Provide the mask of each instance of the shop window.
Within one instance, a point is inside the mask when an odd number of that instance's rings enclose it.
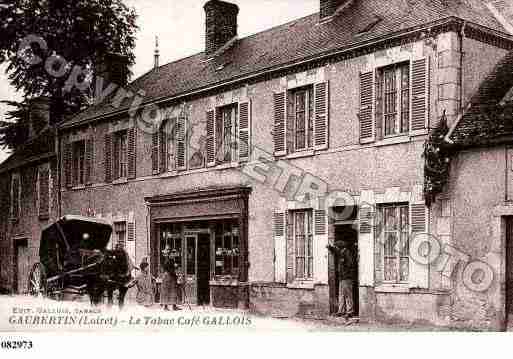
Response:
[[[161,254],[160,263],[161,268],[164,268],[164,266],[167,262],[171,261],[181,266],[182,262],[182,239],[181,232],[179,226],[175,225],[166,225],[168,226],[163,226],[161,230],[160,241]],[[194,271],[194,265],[193,268]]]
[[[189,275],[195,275],[196,273],[196,237],[186,237],[186,274]]]
[[[295,256],[295,279],[313,279],[313,214],[311,210],[306,211],[297,211],[291,212],[291,216],[293,225],[294,250]]]
[[[118,249],[126,249],[126,222],[116,222],[115,224],[114,222],[115,243],[115,248]]]
[[[377,262],[382,266],[383,276],[384,282],[395,283],[401,283],[408,282],[409,274],[409,208],[407,204],[399,205],[384,205],[378,207],[378,222],[381,229],[381,239],[378,243],[381,247],[379,252],[382,253],[382,260]]]
[[[234,222],[223,222],[216,225],[215,234],[215,276],[225,276],[238,277],[239,271],[240,239],[240,233],[238,223]]]
[[[77,141],[72,144],[72,149],[73,181],[73,185],[76,186],[85,185],[85,152],[86,144],[84,140],[80,140],[82,141]]]
[[[381,122],[380,126],[383,130],[384,136],[391,136],[409,132],[410,110],[410,66],[408,61],[407,63],[397,64],[382,68],[377,70],[376,91],[376,120]]]

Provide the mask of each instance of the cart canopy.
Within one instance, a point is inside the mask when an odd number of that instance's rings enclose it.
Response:
[[[100,219],[76,216],[65,216],[43,229],[40,248],[40,256],[43,257],[44,248],[53,247],[57,244],[65,250],[85,249],[86,250],[104,250],[107,246],[111,236],[112,228],[110,224]]]

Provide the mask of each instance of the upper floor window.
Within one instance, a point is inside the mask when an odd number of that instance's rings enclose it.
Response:
[[[287,129],[289,146],[289,152],[299,151],[313,148],[313,133],[314,111],[313,90],[313,86],[309,86],[298,90],[291,91],[289,95],[289,116],[294,117],[289,123],[289,128]]]
[[[238,125],[237,121],[238,115],[238,109],[237,105],[230,105],[218,108],[217,121],[216,128],[217,132],[216,137],[223,140],[218,142],[218,162],[223,163],[237,161],[237,144],[236,146]]]
[[[273,131],[275,156],[283,156],[303,151],[324,150],[329,147],[329,82],[321,82],[287,90],[283,92],[274,94],[274,127]]]
[[[187,127],[188,123],[186,117],[168,118],[153,135],[152,142],[152,169],[154,174],[168,172],[172,172],[178,170],[185,170],[190,163],[187,159],[187,155],[191,152],[193,152],[193,148],[188,148],[188,132]],[[197,166],[197,160],[194,164],[196,169],[202,165]]]
[[[21,178],[19,174],[13,174],[11,178],[11,209],[10,207],[11,218],[15,219],[19,218],[21,211]]]
[[[380,255],[379,261],[377,261],[378,268],[383,274],[383,281],[391,283],[401,283],[408,282],[409,276],[409,216],[409,206],[406,204],[395,204],[393,205],[382,205],[377,208],[377,215],[380,231],[378,234],[379,238],[376,245],[379,246],[378,251]]]
[[[80,140],[82,141],[77,141],[72,144],[72,159],[73,179],[73,183],[75,186],[80,185],[85,185],[85,162],[86,144],[84,140]]]
[[[410,119],[410,65],[408,61],[405,63],[392,65],[384,68],[378,69],[376,83],[376,111],[377,121],[382,121],[382,127],[384,136],[391,136],[408,132]]]
[[[128,136],[126,130],[115,132],[114,137],[114,178],[117,179],[127,178],[128,174]]]
[[[38,191],[37,190],[38,198],[38,205],[39,217],[41,220],[45,220],[49,218],[50,206],[50,171],[48,166],[43,166],[38,168],[38,175],[37,179]]]

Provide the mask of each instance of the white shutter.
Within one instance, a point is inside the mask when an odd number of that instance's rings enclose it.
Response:
[[[319,83],[314,86],[314,92],[315,90],[314,99],[315,103],[314,110],[315,108],[314,137],[315,149],[320,150],[328,148],[329,144],[329,82],[322,82],[324,83]]]
[[[427,221],[428,215],[427,208],[424,203],[410,204],[410,219],[411,235],[410,240],[409,281],[410,288],[420,288],[425,289],[429,288],[429,265],[421,263],[418,261],[414,260],[417,256],[411,252],[418,248],[411,245],[414,240],[415,242],[415,236],[423,233],[427,233]]]
[[[412,88],[411,92],[412,96],[411,103],[412,108],[411,119],[411,127],[412,131],[417,131],[425,129],[428,121],[429,97],[429,58],[423,58],[412,63],[412,80],[411,78]]]
[[[372,219],[373,215],[371,212],[371,207],[365,207],[361,206],[359,213],[359,220],[360,228],[358,242],[359,285],[364,286],[374,286],[374,242],[373,223]]]
[[[252,111],[251,100],[239,103],[239,112],[238,110],[239,118],[239,127],[238,142],[239,160],[242,161],[248,161],[251,153],[251,123]]]
[[[328,284],[328,251],[326,247],[328,243],[327,214],[325,210],[314,210],[314,228],[315,230],[313,240],[313,257],[314,263],[313,270],[314,278],[317,283]]]
[[[275,251],[274,256],[274,261],[275,281],[279,283],[286,283],[286,273],[287,269],[286,264],[286,237],[285,212],[275,212],[273,218],[274,244]]]
[[[287,154],[286,147],[286,92],[280,93],[274,93],[274,128],[273,132],[274,142],[274,152],[275,156],[283,156]]]
[[[216,142],[215,135],[216,131],[215,126],[215,110],[214,109],[207,111],[206,116],[207,121],[206,124],[206,148],[207,166],[211,167],[216,165]]]

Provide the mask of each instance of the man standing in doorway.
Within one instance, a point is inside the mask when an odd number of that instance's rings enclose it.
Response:
[[[335,262],[338,274],[339,292],[339,298],[338,309],[336,316],[348,319],[354,315],[353,287],[356,276],[356,260],[355,253],[350,242],[346,240],[336,240],[335,246],[329,245],[326,247],[335,255]]]

